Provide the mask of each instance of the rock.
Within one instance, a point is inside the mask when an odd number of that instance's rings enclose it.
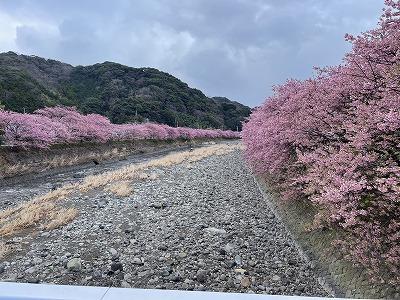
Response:
[[[5,269],[5,264],[4,263],[0,263],[0,274],[4,273]]]
[[[280,281],[281,280],[280,276],[276,275],[273,275],[272,280],[275,281]]]
[[[187,254],[183,252],[180,252],[178,255],[178,257],[182,259],[187,257]]]
[[[158,249],[162,251],[166,251],[168,249],[167,245],[163,244],[162,244],[158,246]]]
[[[242,264],[242,260],[241,256],[237,255],[236,255],[234,259],[235,262],[237,266],[241,266]]]
[[[227,254],[227,253],[224,248],[220,248],[219,251],[219,253],[223,255]]]
[[[69,201],[78,203],[82,216],[73,222],[53,231],[45,238],[39,235],[36,240],[33,236],[19,240],[11,241],[16,250],[0,277],[0,282],[14,273],[21,276],[12,281],[25,282],[35,277],[46,283],[147,288],[202,290],[221,292],[250,292],[291,295],[296,294],[315,296],[327,296],[316,281],[315,273],[298,254],[290,237],[280,222],[269,209],[253,180],[242,160],[241,150],[235,150],[225,155],[215,155],[198,162],[193,162],[190,172],[186,171],[185,163],[147,170],[143,172],[157,172],[161,180],[156,181],[145,180],[138,182],[136,196],[129,199],[122,199],[100,189],[92,191],[88,197],[73,194]],[[76,273],[67,271],[67,262],[78,257],[82,259],[81,271]],[[122,168],[124,164],[106,164],[99,172]],[[241,194],[246,201],[238,201],[237,194]],[[27,198],[36,193],[36,189],[31,189]],[[84,169],[88,176],[96,170]],[[280,275],[280,280],[273,281],[274,274]],[[70,181],[73,173],[67,173],[66,179]],[[33,274],[23,272],[32,267]],[[163,210],[163,201],[169,205]],[[286,240],[291,245],[286,247]],[[149,154],[150,161],[154,158]]]
[[[149,281],[148,280],[149,284],[154,284],[158,282],[159,280],[159,278],[157,277],[153,278],[152,277]]]
[[[41,263],[44,261],[40,258],[37,257],[33,259],[32,262],[35,266],[36,265]]]
[[[30,261],[25,261],[24,263],[23,261],[23,266],[29,266],[33,263]]]
[[[126,228],[124,231],[126,234],[133,233],[134,232],[134,228]]]
[[[36,267],[32,266],[34,267],[31,267],[26,270],[25,269],[25,273],[30,274],[34,273],[36,271]]]
[[[220,229],[213,227],[206,227],[208,228],[204,228],[203,230],[208,233],[212,235],[225,235],[227,233],[224,229]]]
[[[143,265],[144,263],[141,258],[135,257],[134,259],[133,257],[132,263],[138,265]]]
[[[76,179],[82,178],[86,176],[85,175],[84,173],[74,173],[72,177]]]
[[[235,286],[235,285],[234,281],[230,278],[229,278],[226,283],[226,286],[230,288],[234,288]]]
[[[241,285],[243,288],[247,288],[251,285],[251,281],[249,277],[245,276],[247,277],[243,277],[241,280]]]
[[[119,258],[119,254],[114,248],[110,248],[109,251],[112,257],[113,260],[114,258],[114,260],[118,258]]]
[[[159,209],[166,208],[167,206],[167,204],[163,202],[162,203],[158,202],[154,203],[153,203],[148,206],[151,208]]]
[[[194,281],[190,279],[189,280],[188,278],[184,280],[184,284],[185,283],[189,285],[195,284],[194,283]]]
[[[228,267],[229,268],[233,268],[236,264],[234,260],[230,260],[226,262],[226,264]]]
[[[201,283],[204,283],[206,281],[207,277],[207,272],[204,270],[198,270],[196,274],[197,281]]]
[[[123,281],[130,282],[131,282],[132,278],[132,275],[130,274],[125,274],[123,278],[125,280]]]
[[[27,281],[28,283],[32,283],[36,284],[40,282],[39,278],[28,278]]]
[[[170,275],[171,272],[172,274],[172,270],[170,266],[164,266],[166,267],[162,267],[159,271],[159,274],[164,277],[166,277]]]
[[[223,248],[226,253],[232,253],[234,249],[234,246],[233,245],[228,243],[229,244],[226,244]]]
[[[101,271],[96,269],[96,270],[93,271],[93,277],[96,278],[100,278],[102,276],[102,272]]]
[[[7,282],[13,282],[17,281],[17,276],[18,278],[17,274],[10,274],[8,278],[3,279],[2,281]]]
[[[74,258],[70,260],[69,260],[67,264],[67,268],[69,271],[73,271],[75,272],[80,271],[82,267],[81,263],[81,259],[79,258]]]
[[[50,236],[50,233],[48,232],[43,232],[41,235],[42,237],[46,237],[45,238]]]
[[[105,201],[99,201],[98,206],[100,208],[105,208],[107,204],[107,202]]]
[[[254,261],[249,261],[248,264],[249,266],[254,267],[255,267],[257,263]]]
[[[128,282],[124,281],[121,282],[121,287],[124,288],[131,288],[131,286]]]
[[[121,262],[113,262],[111,265],[111,271],[115,272],[119,270],[121,271],[123,270],[123,266]]]
[[[171,280],[174,282],[178,282],[182,281],[182,278],[180,274],[178,273],[174,273],[176,274],[171,274]]]
[[[148,276],[149,274],[149,270],[145,270],[145,271],[140,272],[136,275],[141,278],[144,277]]]

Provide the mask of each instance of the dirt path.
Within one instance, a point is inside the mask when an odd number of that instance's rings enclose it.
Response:
[[[326,296],[327,294],[319,284],[313,270],[301,256],[287,232],[268,207],[243,161],[240,149],[218,156],[210,156],[198,161],[150,169],[153,179],[136,181],[132,184],[134,192],[126,197],[118,197],[111,193],[100,190],[92,191],[85,195],[70,198],[67,202],[79,209],[79,216],[71,223],[59,229],[39,232],[36,236],[13,240],[19,249],[12,255],[8,256],[0,269],[0,279],[22,282],[47,282],[63,284],[114,286],[148,288],[251,292],[277,294]]]

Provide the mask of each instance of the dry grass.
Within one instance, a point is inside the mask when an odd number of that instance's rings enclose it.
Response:
[[[77,214],[76,210],[72,208],[68,209],[58,207],[56,203],[74,192],[87,192],[94,189],[107,187],[109,191],[114,193],[119,196],[123,197],[132,193],[133,189],[128,183],[133,180],[153,180],[157,178],[156,174],[147,175],[144,172],[152,168],[161,167],[166,167],[182,163],[190,164],[213,155],[222,155],[243,147],[239,144],[235,145],[213,145],[206,147],[198,148],[191,151],[187,151],[172,153],[163,157],[139,164],[134,164],[115,170],[96,175],[87,176],[82,182],[64,186],[41,196],[36,197],[15,207],[4,210],[0,212],[0,236],[11,236],[16,234],[27,228],[38,227],[49,229],[57,228],[69,222],[75,218]]]
[[[78,214],[78,210],[74,208],[63,208],[56,211],[54,211],[52,216],[48,218],[52,220],[49,223],[44,226],[45,229],[50,230],[58,228],[70,222],[75,219]]]
[[[150,174],[149,174],[147,178],[149,180],[156,180],[158,177],[158,175],[154,173]]]
[[[26,164],[17,163],[12,165],[7,164],[3,167],[0,174],[1,178],[7,177],[23,173],[31,169],[31,166],[30,166]]]
[[[25,229],[37,226],[47,222],[51,222],[52,218],[54,218],[61,209],[57,207],[56,202],[63,199],[76,189],[76,185],[67,185],[65,186],[41,196],[36,197],[15,207],[6,209],[0,213],[0,236],[8,236],[13,235]]]
[[[124,181],[122,182],[118,182],[109,186],[105,188],[105,192],[106,191],[110,192],[120,197],[126,197],[132,194],[133,192],[133,187],[131,186],[131,182]]]

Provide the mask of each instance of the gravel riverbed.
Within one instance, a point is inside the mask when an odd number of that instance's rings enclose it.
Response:
[[[71,197],[66,203],[79,209],[79,215],[73,222],[61,228],[50,231],[42,231],[8,241],[16,246],[14,253],[6,257],[0,265],[0,280],[24,282],[167,289],[197,290],[319,296],[329,296],[318,281],[313,269],[301,255],[284,227],[269,208],[243,160],[241,150],[237,150],[221,156],[211,156],[199,161],[152,169],[151,173],[157,175],[155,179],[132,182],[134,192],[129,197],[119,197],[103,191],[92,191],[86,195]]]

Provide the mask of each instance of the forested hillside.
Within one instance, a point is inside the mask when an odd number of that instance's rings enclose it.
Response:
[[[0,102],[4,105],[5,109],[20,112],[30,112],[43,107],[59,105],[76,106],[82,113],[97,113],[105,116],[115,123],[121,123],[150,121],[167,124],[171,126],[183,126],[204,128],[241,129],[241,122],[250,114],[250,108],[241,104],[222,97],[209,98],[199,90],[191,88],[185,83],[169,74],[152,68],[134,68],[111,62],[106,62],[89,66],[75,66],[34,56],[19,55],[12,52],[0,53]]]

